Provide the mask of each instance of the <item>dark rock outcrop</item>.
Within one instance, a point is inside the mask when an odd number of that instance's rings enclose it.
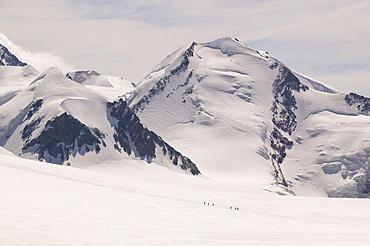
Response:
[[[361,113],[368,114],[370,110],[370,98],[365,97],[361,95],[351,92],[345,96],[345,101],[349,106],[356,105],[359,112]]]
[[[289,69],[284,66],[280,66],[279,73],[277,78],[273,84],[273,92],[274,100],[272,108],[273,117],[272,121],[277,128],[283,131],[288,133],[290,135],[295,129],[297,125],[295,110],[297,109],[296,100],[293,94],[295,92],[305,91],[309,89],[309,87],[302,84],[299,80]]]
[[[175,166],[179,165],[184,170],[189,170],[194,175],[201,174],[197,167],[188,157],[184,156],[168,144],[159,136],[145,127],[140,121],[140,120],[133,110],[128,107],[126,101],[121,100],[114,102],[108,102],[107,107],[108,117],[115,130],[114,139],[116,143],[115,148],[119,151],[123,151],[130,155],[133,153],[142,159],[146,159],[149,164],[152,159],[156,158],[156,153],[157,149],[160,149],[164,155],[169,157],[169,158]]]
[[[4,46],[0,44],[0,66],[26,66],[27,64],[23,62],[22,62],[13,54]]]
[[[100,76],[101,74],[95,71],[91,70],[86,70],[88,71],[79,71],[67,73],[66,77],[76,82],[81,84],[88,79],[91,79],[89,78]]]
[[[275,153],[271,155],[272,159],[276,161],[279,164],[281,164],[286,156],[286,149],[290,149],[294,143],[285,137],[275,128],[274,128],[270,136],[270,145],[275,152]]]
[[[25,145],[22,149],[23,153],[31,152],[37,154],[38,154],[38,159],[57,164],[61,164],[65,161],[68,160],[71,155],[75,156],[77,153],[83,155],[87,152],[94,151],[98,154],[101,149],[101,145],[105,147],[105,141],[104,143],[105,134],[96,128],[90,128],[82,123],[78,120],[67,113],[63,113],[57,117],[47,122],[44,129],[37,138],[30,139],[30,135],[42,119],[37,119],[33,121],[24,128],[22,132],[22,137],[25,141]]]
[[[287,183],[281,170],[280,166],[283,162],[286,156],[286,148],[290,149],[294,143],[292,142],[279,131],[287,132],[290,136],[297,126],[297,117],[295,113],[297,107],[297,103],[293,93],[308,90],[308,86],[302,84],[299,80],[288,68],[280,64],[279,73],[273,84],[273,91],[274,101],[271,110],[273,115],[272,121],[275,126],[270,136],[270,145],[273,151],[274,152],[270,154],[275,174],[275,176],[279,182],[287,187]]]
[[[27,120],[31,118],[41,107],[43,103],[43,101],[44,100],[40,99],[38,100],[32,104],[28,112],[25,120]]]

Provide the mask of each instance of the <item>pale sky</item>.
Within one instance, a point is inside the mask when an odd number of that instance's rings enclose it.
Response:
[[[286,0],[111,0],[0,0],[0,34],[0,42],[6,42],[11,46],[10,40],[17,45],[12,48],[17,49],[19,53],[40,67],[47,66],[44,61],[49,61],[63,70],[77,70],[92,69],[104,74],[120,76],[137,83],[149,73],[154,66],[173,51],[192,42],[208,42],[224,36],[233,36],[255,49],[265,50],[294,70],[330,85],[344,92],[354,91],[370,97],[370,0],[312,0],[308,1]]]

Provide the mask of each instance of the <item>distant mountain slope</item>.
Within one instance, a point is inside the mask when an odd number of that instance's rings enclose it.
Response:
[[[70,79],[81,84],[85,85],[89,85],[106,87],[125,86],[129,88],[129,89],[133,89],[134,88],[134,84],[133,83],[126,80],[121,77],[116,77],[107,75],[103,75],[95,71],[91,70],[86,70],[88,71],[81,71],[69,72],[66,76]]]
[[[95,71],[91,70],[81,71],[69,72],[66,76],[70,79],[87,87],[101,94],[103,94],[112,100],[114,100],[120,96],[122,96],[125,92],[133,90],[135,88],[135,84],[129,81],[128,81],[121,77],[116,77],[107,75],[103,75]]]
[[[30,65],[24,66],[0,66],[0,106],[8,102],[29,85],[40,73]]]
[[[34,79],[38,76],[39,72],[30,65],[25,64],[27,63],[22,62],[4,46],[0,43],[0,105],[4,104],[10,100],[22,90]]]
[[[171,54],[140,82],[130,98],[130,104],[143,122],[182,152],[191,157],[204,172],[218,180],[229,183],[241,189],[262,189],[262,187],[273,190],[275,185],[267,186],[276,182],[286,192],[301,195],[326,195],[340,197],[366,196],[367,184],[370,177],[366,141],[370,136],[366,130],[363,135],[349,130],[362,122],[367,125],[368,117],[362,116],[368,114],[367,100],[351,94],[345,95],[326,85],[308,78],[291,70],[279,61],[271,57],[267,52],[253,49],[233,38],[222,38],[212,42],[200,44],[194,43]],[[326,124],[334,124],[333,119],[344,118],[347,126],[335,124],[336,131],[324,130],[325,138],[317,137],[313,148],[311,138],[323,131],[313,119],[328,114],[333,116],[319,118]],[[336,152],[339,156],[325,154],[325,162],[319,146],[336,145],[341,151]],[[334,161],[335,171],[329,171]],[[336,134],[339,129],[346,134]]]
[[[57,68],[51,68],[37,78],[25,89],[7,103],[0,107],[4,118],[1,122],[0,131],[0,137],[1,145],[19,156],[57,164],[74,164],[78,166],[82,166],[101,162],[108,159],[119,159],[123,156],[155,163],[166,166],[178,166],[184,170],[188,170],[195,175],[200,173],[195,164],[175,150],[141,124],[138,118],[132,122],[140,128],[126,129],[126,133],[131,137],[125,141],[130,145],[133,152],[120,153],[120,149],[116,147],[116,143],[122,141],[121,135],[117,135],[117,126],[115,122],[122,116],[114,114],[115,118],[108,116],[108,112],[115,103],[109,103],[105,97],[67,78]],[[146,136],[147,132],[156,137],[157,141],[153,145],[150,139],[141,137],[139,145],[132,136]],[[140,150],[141,144],[147,145],[152,144],[150,149]],[[166,153],[162,149],[165,145]],[[130,117],[136,117],[132,113]]]

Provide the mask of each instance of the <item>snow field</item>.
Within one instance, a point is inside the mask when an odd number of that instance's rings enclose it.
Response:
[[[369,200],[336,199],[277,196],[273,193],[261,195],[235,192],[204,178],[174,172],[175,179],[167,179],[168,169],[150,168],[151,175],[156,176],[158,180],[148,180],[149,170],[145,170],[142,178],[137,176],[133,179],[128,177],[135,173],[134,169],[126,168],[125,172],[114,171],[115,175],[63,166],[51,165],[25,160],[10,156],[1,155],[0,168],[1,183],[0,194],[3,198],[0,202],[0,245],[165,245],[310,245],[314,244],[325,245],[362,245],[370,237],[368,233],[370,215],[365,213]],[[240,211],[230,210],[229,206],[239,207]],[[204,202],[214,203],[215,207],[202,204]]]

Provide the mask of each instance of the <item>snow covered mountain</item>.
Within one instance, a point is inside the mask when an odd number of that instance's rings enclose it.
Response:
[[[28,86],[0,107],[1,116],[0,127],[0,144],[12,152],[22,157],[58,164],[63,164],[83,167],[108,160],[125,160],[129,162],[140,162],[155,163],[175,170],[179,169],[186,170],[195,175],[200,173],[195,164],[188,158],[182,155],[165,142],[157,135],[143,126],[135,114],[130,111],[122,101],[110,102],[107,97],[69,79],[57,68],[50,68],[31,82]]]
[[[0,66],[0,105],[4,104],[13,98],[32,82],[40,73],[30,65],[25,66]]]
[[[121,77],[117,77],[108,75],[104,75],[92,70],[87,70],[85,71],[81,71],[69,72],[66,76],[70,79],[87,87],[88,88],[106,96],[111,100],[115,100],[127,92],[133,90],[135,86],[135,84]]]
[[[136,111],[143,123],[197,163],[202,172],[219,181],[241,190],[267,189],[273,191],[303,195],[346,197],[367,197],[369,193],[369,144],[370,134],[367,126],[370,122],[369,111],[369,99],[353,94],[345,95],[326,85],[292,71],[279,61],[269,56],[267,52],[252,49],[235,39],[226,37],[204,44],[193,43],[189,46],[174,52],[165,59],[139,84],[129,100],[129,106]],[[274,189],[281,186],[282,190]]]
[[[370,99],[353,93],[347,94],[293,71],[264,51],[252,49],[234,38],[226,37],[207,43],[193,43],[172,53],[155,67],[137,86],[121,78],[103,75],[91,70],[71,72],[65,75],[53,67],[40,75],[29,66],[0,66],[0,86],[11,89],[2,89],[0,104],[0,145],[22,157],[54,163],[84,167],[113,160],[136,165],[143,162],[154,163],[176,170],[184,169],[195,175],[201,170],[205,176],[234,190],[259,193],[263,190],[284,194],[342,197],[368,197],[370,193],[369,177],[370,139],[369,125]]]
[[[4,46],[0,43],[0,105],[4,104],[11,99],[16,95],[23,89],[34,79],[38,76],[39,72],[30,65],[25,64],[27,63],[22,62]]]
[[[122,77],[116,77],[107,75],[103,75],[95,71],[91,70],[86,70],[88,71],[81,71],[69,72],[66,76],[72,80],[81,84],[86,85],[109,87],[122,86],[120,85],[124,84],[128,87],[126,90],[134,89],[132,88],[136,86],[133,83],[123,79]]]

